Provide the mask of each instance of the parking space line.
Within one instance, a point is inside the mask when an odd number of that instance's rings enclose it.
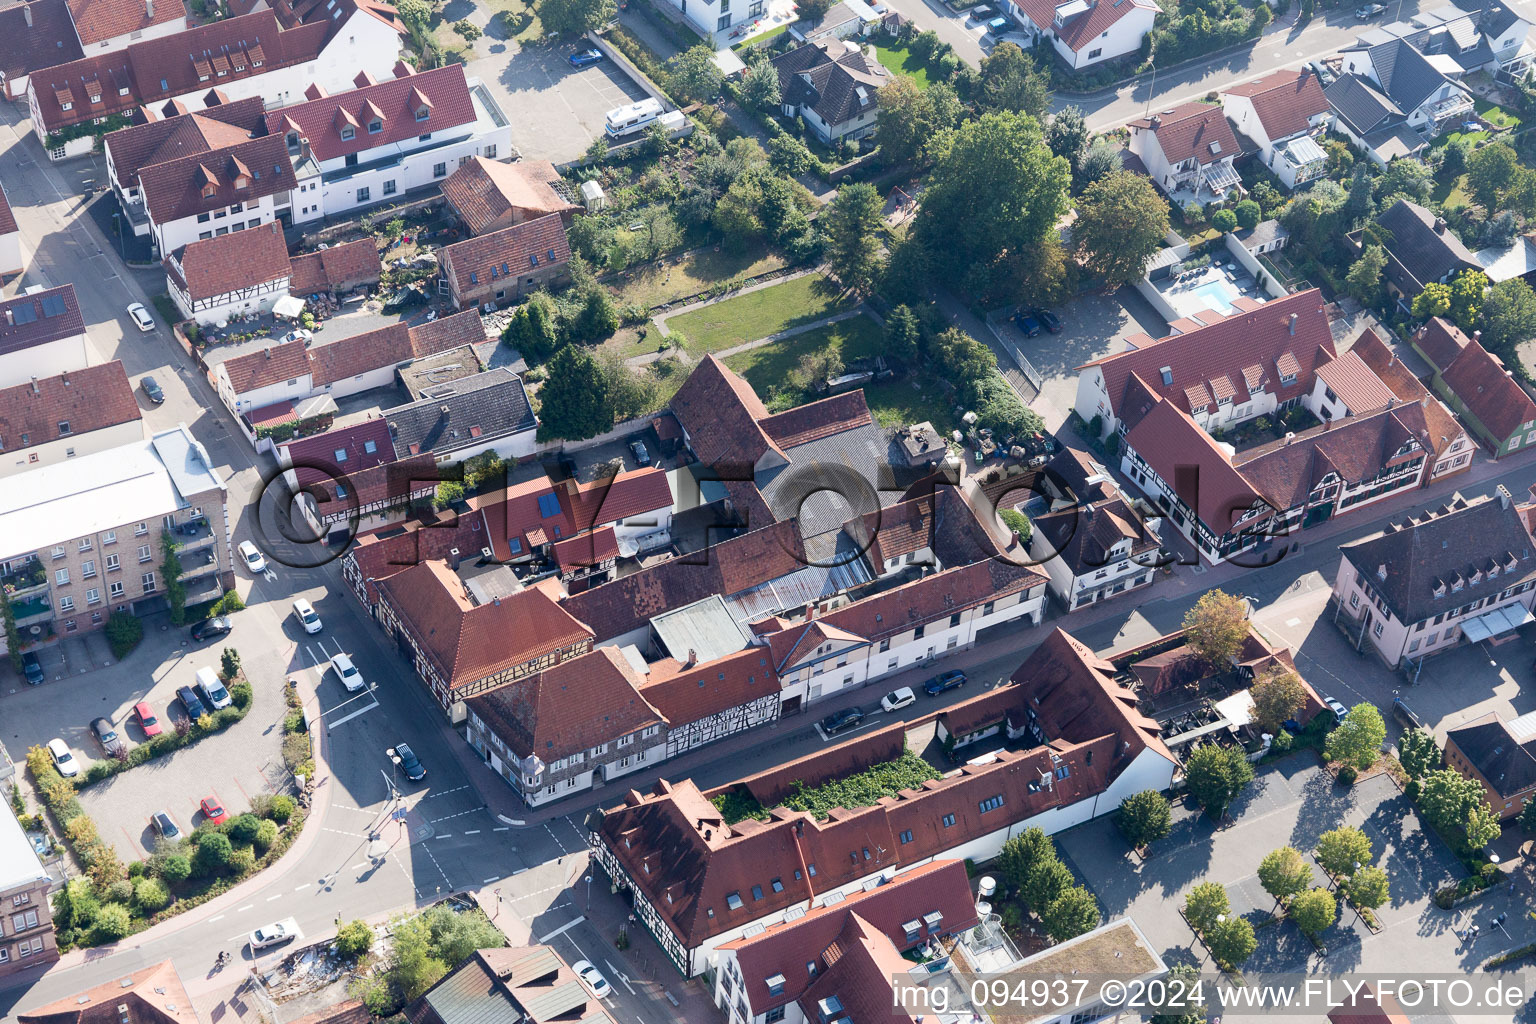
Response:
[[[359,862],[349,867],[348,870],[355,870],[359,868],[363,867],[367,865],[367,861]]]
[[[498,880],[498,876],[493,876],[483,879],[482,884],[488,884]]]
[[[312,883],[305,883],[294,888],[294,892],[299,892],[304,890],[310,887]]]
[[[340,725],[345,723],[359,716],[380,706],[376,700],[373,703],[348,714],[340,719],[328,722],[327,727],[328,732]]]
[[[477,830],[467,830],[462,834],[467,835],[473,835],[480,834],[481,830],[475,829]]]

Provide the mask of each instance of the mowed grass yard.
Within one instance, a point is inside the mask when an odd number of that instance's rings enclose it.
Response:
[[[875,49],[881,65],[894,74],[910,79],[919,89],[926,90],[931,83],[925,63],[909,52],[905,44],[890,45],[889,41],[884,43],[875,43]],[[888,41],[890,37],[880,37]]]
[[[695,358],[766,337],[853,308],[853,299],[840,295],[837,285],[819,274],[814,273],[669,318],[667,324],[670,331],[682,334],[686,340],[684,349]]]
[[[640,305],[648,309],[697,295],[722,282],[748,279],[782,269],[785,264],[781,257],[762,246],[752,246],[740,254],[711,248],[689,254],[679,262],[662,267],[650,266],[627,272],[607,281],[620,305]]]

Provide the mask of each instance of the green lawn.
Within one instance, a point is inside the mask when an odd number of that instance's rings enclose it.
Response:
[[[728,366],[745,377],[760,395],[766,395],[772,387],[782,385],[803,355],[836,348],[845,363],[879,354],[882,345],[883,331],[871,318],[861,315],[735,354],[724,360]]]
[[[1465,206],[1471,204],[1471,199],[1466,190],[1466,175],[1460,175],[1447,181],[1436,180],[1431,196],[1436,206],[1448,209],[1458,206]]]
[[[626,272],[618,278],[607,282],[614,291],[616,300],[622,305],[638,304],[650,308],[693,296],[723,282],[747,279],[781,269],[785,260],[762,245],[753,245],[738,253],[708,247],[684,258],[681,263]]]
[[[667,319],[668,329],[683,333],[687,340],[686,348],[694,357],[764,338],[790,328],[816,320],[851,307],[852,300],[838,295],[837,286],[819,274],[808,274],[788,282],[742,295]]]
[[[890,45],[885,43],[877,43],[875,47],[880,63],[888,70],[911,80],[921,89],[926,90],[931,83],[924,63],[909,52],[905,44]]]
[[[1522,122],[1519,117],[1507,109],[1482,99],[1474,99],[1474,108],[1480,117],[1498,127],[1514,129],[1519,128]]]
[[[864,388],[867,403],[876,422],[883,427],[906,425],[929,421],[943,434],[955,426],[951,401],[946,392],[930,378],[919,373],[912,373],[905,377],[869,385]]]

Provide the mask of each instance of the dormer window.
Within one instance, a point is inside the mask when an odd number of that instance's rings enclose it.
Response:
[[[375,119],[368,122],[368,130],[369,134],[377,134],[382,132],[383,126],[382,121]]]
[[[245,175],[240,175],[235,178],[234,185],[236,189],[244,189],[249,187],[250,181]]]
[[[1441,598],[1445,596],[1447,588],[1443,580],[1436,578],[1433,593],[1434,598]]]
[[[740,909],[743,904],[739,891],[733,892],[727,894],[726,899],[728,909]]]
[[[102,97],[100,91],[94,92],[90,95],[90,102],[93,104],[98,104],[102,102]]]
[[[216,193],[216,186],[212,184],[206,184],[202,190],[202,197],[205,199],[212,198]]]
[[[425,106],[419,106],[415,112],[415,120],[418,122],[424,122],[428,120],[430,116],[430,109]]]
[[[1460,592],[1464,587],[1464,580],[1458,576],[1452,583],[1451,588],[1452,592]]]
[[[1165,366],[1159,369],[1163,386],[1171,386],[1173,382],[1173,376],[1171,367]]]
[[[340,136],[343,141],[349,141],[355,138],[355,129],[349,125],[341,128]]]
[[[1378,566],[1376,574],[1378,579],[1384,581],[1386,580],[1388,573],[1387,567],[1384,563]]]
[[[68,111],[72,110],[73,105],[71,101],[66,101],[61,104],[61,111]]]
[[[129,89],[127,86],[119,87],[118,94],[121,97],[125,97],[129,95]]]
[[[233,70],[238,73],[246,70],[246,65],[241,61],[237,61],[234,66]]]

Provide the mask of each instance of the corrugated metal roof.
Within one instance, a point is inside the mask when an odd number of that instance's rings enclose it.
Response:
[[[501,984],[479,958],[475,956],[426,994],[424,998],[445,1024],[512,1024],[522,1019],[523,1014]]]
[[[589,999],[588,993],[580,981],[573,978],[535,996],[529,994],[531,990],[526,989],[522,990],[523,1000],[530,1016],[537,1020],[548,1020],[558,1017],[586,1004]]]

